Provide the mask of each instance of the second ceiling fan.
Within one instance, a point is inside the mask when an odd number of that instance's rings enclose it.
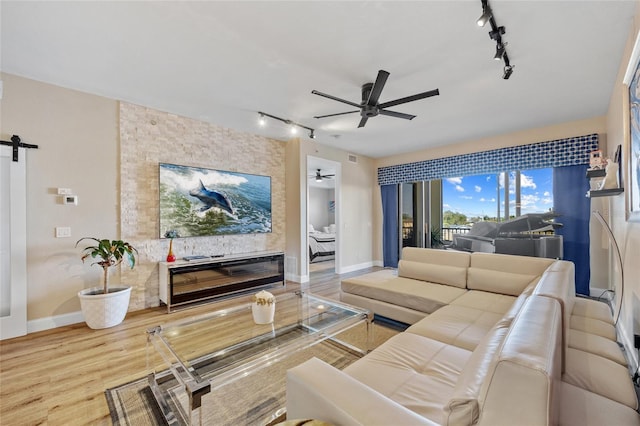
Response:
[[[379,103],[379,98],[390,72],[379,70],[375,83],[367,83],[362,86],[362,102],[359,104],[323,93],[313,89],[311,93],[317,95],[350,105],[357,108],[357,110],[318,116],[313,116],[317,119],[354,113],[359,112],[362,117],[358,126],[359,128],[364,127],[368,119],[379,115],[383,115],[410,120],[416,117],[415,115],[406,114],[387,110],[387,108],[433,96],[439,95],[439,90],[436,89],[387,102]]]

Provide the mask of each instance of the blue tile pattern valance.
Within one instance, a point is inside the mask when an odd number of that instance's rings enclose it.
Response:
[[[378,168],[378,185],[396,184],[408,182],[432,180],[450,177],[497,173],[505,171],[568,166],[585,164],[589,163],[590,152],[597,149],[599,140],[596,134],[498,149],[430,160]]]

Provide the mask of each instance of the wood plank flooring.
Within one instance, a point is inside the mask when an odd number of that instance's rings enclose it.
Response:
[[[251,294],[166,314],[166,308],[155,308],[129,313],[123,323],[115,327],[103,330],[91,330],[83,323],[58,328],[0,342],[0,425],[6,426],[39,425],[76,425],[80,424],[107,425],[112,424],[104,393],[106,389],[147,375],[146,354],[146,330],[154,326],[242,303],[250,300]],[[312,272],[310,283],[304,285],[310,292],[337,299],[340,279],[381,269],[375,267],[337,276],[332,270]],[[300,284],[287,282],[286,286],[270,289],[273,293],[299,290]]]

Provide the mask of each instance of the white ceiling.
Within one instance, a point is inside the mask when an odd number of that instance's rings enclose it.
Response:
[[[636,1],[519,1],[489,0],[498,24],[506,27],[507,50],[515,70],[510,80],[502,80],[502,64],[493,60],[496,45],[488,36],[489,27],[479,28],[475,22],[482,10],[480,1],[326,1],[92,2],[19,2],[1,0],[1,67],[4,72],[146,106],[281,140],[290,138],[286,125],[271,119],[265,129],[257,126],[258,110],[315,128],[318,142],[363,155],[379,157],[564,122],[605,115],[636,6]],[[352,107],[311,94],[313,89],[359,103],[361,85],[374,80],[380,68],[390,72],[380,103],[439,87],[440,95],[389,109],[418,116],[412,121],[382,116],[371,118],[365,128],[358,129],[359,114],[317,120],[312,116],[348,111]]]

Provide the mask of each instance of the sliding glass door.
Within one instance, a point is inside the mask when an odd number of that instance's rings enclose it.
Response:
[[[434,243],[439,241],[442,213],[442,201],[441,180],[435,181],[414,182],[399,184],[399,215],[401,222],[399,240],[399,248],[408,247],[431,247]]]

